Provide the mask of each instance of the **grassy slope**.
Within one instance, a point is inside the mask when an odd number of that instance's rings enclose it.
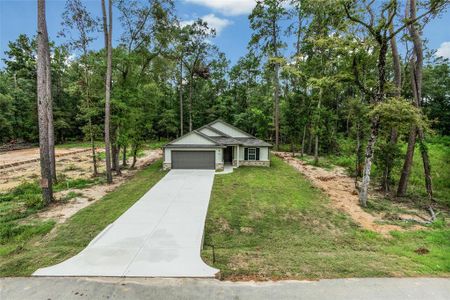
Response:
[[[221,269],[223,277],[227,279],[250,278],[266,279],[271,278],[310,278],[389,276],[450,275],[450,229],[436,228],[425,232],[395,233],[392,238],[385,238],[377,234],[360,229],[345,215],[331,208],[327,197],[314,187],[298,172],[277,158],[273,158],[272,168],[241,168],[228,175],[216,176],[207,221],[205,239],[207,245],[214,245],[216,254],[216,263],[212,264],[212,252],[210,247],[206,246],[202,255],[207,262]],[[431,251],[426,255],[418,255],[413,251],[420,247],[424,247]]]
[[[53,228],[54,223],[50,221],[37,224],[29,228],[35,230],[23,236],[16,236],[0,243],[0,276],[16,276],[29,275],[38,268],[58,263],[74,255],[80,251],[103,229],[129,208],[133,204],[152,186],[164,176],[166,172],[160,171],[162,164],[160,160],[143,170],[138,172],[133,178],[97,202],[77,213],[65,223],[56,227],[55,231],[46,236],[47,232]],[[37,228],[41,231],[36,232]]]

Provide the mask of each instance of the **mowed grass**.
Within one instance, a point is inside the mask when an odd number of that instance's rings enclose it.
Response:
[[[145,194],[145,192],[162,178],[167,173],[161,169],[163,163],[159,160],[146,168],[137,172],[135,176],[112,192],[96,202],[80,211],[63,224],[55,226],[53,221],[38,222],[21,227],[22,233],[14,232],[0,241],[0,276],[25,276],[30,275],[39,268],[58,263],[80,252],[97,234],[116,219]],[[0,228],[5,228],[4,224],[0,224]]]
[[[216,176],[207,218],[205,237],[205,245],[202,255],[206,262],[220,269],[222,278],[234,280],[239,279],[284,279],[288,278],[303,279],[354,277],[412,276],[450,276],[450,230],[442,219],[431,228],[427,228],[423,231],[395,233],[387,237],[359,228],[348,216],[331,207],[328,198],[292,167],[283,162],[278,158],[272,157],[272,168],[244,167],[235,170],[232,174]],[[421,248],[428,250],[428,254],[419,254],[415,251]],[[213,262],[212,245],[215,249],[215,262]]]

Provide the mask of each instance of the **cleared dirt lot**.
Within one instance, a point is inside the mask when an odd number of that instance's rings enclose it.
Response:
[[[89,205],[98,200],[122,184],[130,177],[134,175],[137,170],[153,162],[162,156],[162,151],[158,149],[156,150],[145,150],[138,159],[134,170],[126,169],[122,169],[122,176],[114,176],[114,180],[113,184],[97,184],[84,188],[68,188],[54,194],[55,200],[57,200],[49,206],[30,218],[48,219],[52,219],[59,223],[61,223],[81,209]],[[0,167],[3,166],[0,170],[0,193],[7,192],[25,182],[31,182],[36,180],[40,177],[39,154],[39,148],[31,148],[31,149],[8,151],[0,154]],[[67,179],[92,179],[93,170],[91,150],[84,148],[70,148],[66,149],[56,149],[56,166],[58,177],[62,176]],[[98,161],[98,172],[102,173],[105,169],[103,160]],[[65,198],[70,194],[74,195],[67,201],[59,201]],[[97,154],[103,152],[103,150],[98,150]],[[14,166],[9,166],[13,162]]]
[[[0,153],[0,192],[5,192],[17,186],[23,182],[38,179],[40,170],[39,167],[39,148],[31,148],[27,149],[17,150]],[[67,176],[73,178],[86,177],[92,173],[92,169],[91,162],[92,158],[90,150],[85,148],[70,148],[66,149],[56,149],[57,171],[59,174],[63,173]],[[102,171],[102,165],[99,171]]]

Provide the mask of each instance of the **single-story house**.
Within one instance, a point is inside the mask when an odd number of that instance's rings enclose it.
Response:
[[[170,142],[163,147],[164,158],[163,169],[208,169],[223,170],[225,164],[229,164],[237,167],[242,166],[270,166],[270,149],[272,145],[249,134],[219,119],[190,132]]]

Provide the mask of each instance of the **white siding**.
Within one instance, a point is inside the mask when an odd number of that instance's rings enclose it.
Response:
[[[264,160],[265,161],[269,160],[269,148],[267,147],[260,147],[260,160]]]
[[[255,147],[260,149],[260,153],[259,160],[262,161],[268,161],[269,159],[269,147]],[[241,160],[245,160],[245,148],[255,148],[253,147],[248,147],[240,146],[239,149],[240,154],[239,159]]]
[[[246,134],[227,125],[219,121],[219,122],[214,123],[211,125],[210,126],[217,129],[222,132],[231,136],[232,137],[248,137],[251,135]]]
[[[220,134],[216,133],[217,132],[211,130],[207,128],[204,128],[200,130],[200,132],[209,136],[213,137],[220,136]]]
[[[223,157],[222,150],[220,147],[219,149],[215,148],[165,148],[164,157],[164,163],[171,163],[171,152],[172,150],[177,151],[215,151],[215,157],[216,163],[223,163]]]
[[[199,145],[197,144],[204,145],[215,145],[215,143],[205,138],[194,132],[193,132],[186,135],[179,140],[178,140],[172,143],[174,144],[183,145],[183,144],[194,145]]]

